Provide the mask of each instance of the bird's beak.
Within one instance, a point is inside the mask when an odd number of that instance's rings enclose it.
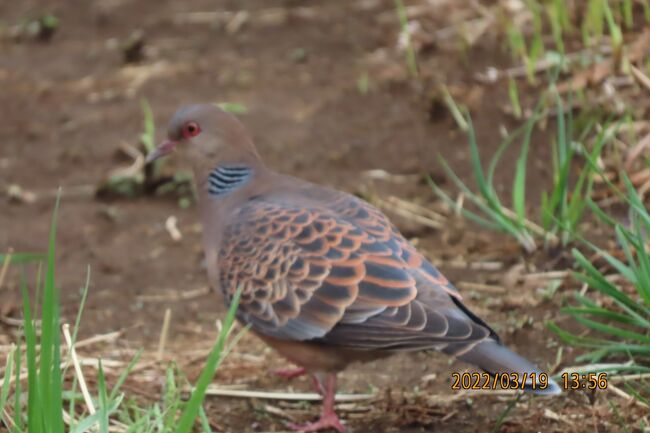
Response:
[[[168,139],[163,142],[147,155],[145,163],[150,163],[159,158],[169,153],[174,149],[179,142]]]

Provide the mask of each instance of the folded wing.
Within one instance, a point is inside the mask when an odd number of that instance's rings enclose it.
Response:
[[[242,292],[239,311],[240,319],[251,324],[256,331],[277,338],[302,341],[313,340],[326,344],[373,350],[409,350],[431,348],[454,354],[463,352],[478,342],[495,335],[489,327],[463,306],[456,290],[434,267],[405,240],[381,212],[353,196],[341,194],[322,206],[298,206],[288,199],[258,198],[250,201],[238,210],[225,233],[218,264],[221,286],[227,296],[231,296],[241,286]]]

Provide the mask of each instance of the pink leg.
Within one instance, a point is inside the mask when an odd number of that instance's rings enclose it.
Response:
[[[316,374],[312,374],[311,376],[312,382],[313,387],[316,392],[322,396],[325,396],[326,392],[325,388],[321,380]]]
[[[292,379],[307,374],[307,372],[305,368],[300,367],[300,368],[283,369],[273,370],[272,372],[273,374],[281,377],[287,379]]]
[[[340,433],[345,433],[345,428],[336,414],[334,408],[334,404],[336,389],[336,373],[328,373],[324,381],[320,380],[317,376],[314,375],[315,382],[320,383],[324,391],[323,396],[323,405],[321,417],[318,421],[302,425],[294,424],[289,424],[289,427],[297,431],[306,432],[313,432],[328,429],[334,429]]]

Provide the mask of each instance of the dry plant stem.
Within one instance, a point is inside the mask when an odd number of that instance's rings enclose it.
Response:
[[[625,160],[624,166],[627,171],[631,171],[633,168],[633,163],[648,149],[650,149],[650,134],[645,134],[633,147],[627,150],[627,154]]]
[[[498,389],[496,390],[466,390],[455,392],[451,395],[449,393],[443,394],[437,394],[426,396],[422,396],[421,394],[407,393],[402,394],[406,398],[424,397],[429,405],[440,405],[445,406],[458,401],[463,401],[469,398],[488,397],[510,397],[522,392],[518,390],[502,389]]]
[[[543,416],[546,418],[556,421],[560,421],[567,424],[572,426],[574,425],[571,421],[551,410],[547,408],[545,408]]]
[[[1,269],[0,270],[0,290],[1,290],[11,261],[13,250],[12,248],[9,248],[6,255],[5,260]]]
[[[226,397],[247,398],[255,398],[275,400],[296,401],[318,401],[322,400],[322,396],[316,393],[298,393],[270,392],[226,389],[214,387],[209,387],[206,392],[207,395]],[[486,397],[511,396],[515,395],[518,391],[512,390],[501,390],[481,391],[470,390],[454,393],[451,397],[447,394],[443,395],[431,395],[427,397],[427,401],[437,404],[445,404],[465,399],[469,397]],[[350,402],[370,400],[377,398],[377,394],[337,394],[335,398],[336,402]],[[406,393],[405,397],[414,397],[416,396]]]
[[[486,271],[498,271],[502,270],[504,266],[504,262],[492,261],[466,262],[462,259],[446,260],[438,260],[432,259],[431,261],[435,266],[440,267],[446,267],[456,269],[466,269]]]
[[[92,337],[82,340],[75,342],[75,348],[79,348],[84,347],[98,343],[102,342],[105,343],[112,342],[118,339],[124,332],[124,330],[121,330],[112,332],[109,333],[96,335]]]
[[[646,88],[646,90],[650,90],[650,78],[639,69],[633,65],[630,65],[630,69],[634,77],[642,86]]]
[[[525,227],[533,232],[539,236],[546,238],[554,242],[558,242],[558,237],[551,233],[547,233],[543,228],[538,225],[527,219],[523,219],[522,223]],[[505,207],[501,209],[504,214],[509,217],[518,220],[519,218],[516,213]]]
[[[295,417],[278,407],[270,405],[266,404],[268,405],[264,405],[263,410],[268,413],[277,416],[279,416],[286,419],[290,421],[295,421]]]
[[[164,351],[168,337],[170,321],[171,321],[171,309],[167,308],[165,312],[161,333],[157,353],[157,358],[159,361],[163,358]]]
[[[472,290],[489,293],[500,294],[506,293],[508,291],[504,287],[493,285],[463,281],[457,283],[458,287],[464,290]]]
[[[439,229],[443,227],[445,219],[444,217],[430,210],[415,204],[398,199],[394,197],[390,197],[385,200],[380,198],[376,198],[375,201],[378,206],[405,218],[413,220],[415,222],[431,228]]]
[[[446,221],[446,217],[426,207],[413,202],[401,199],[395,196],[390,196],[385,200],[390,204],[405,208],[405,209],[422,215],[432,220],[442,223]]]
[[[185,291],[179,294],[174,292],[173,293],[154,295],[141,295],[136,298],[142,302],[166,302],[171,301],[188,300],[205,295],[210,294],[211,290],[209,286],[205,286],[198,289],[196,289]]]
[[[69,350],[70,357],[73,363],[80,389],[89,412],[91,415],[95,414],[96,410],[86,384],[76,352],[75,347],[72,343],[72,341],[69,329],[69,324],[65,323],[62,327],[65,340]]]
[[[502,70],[500,70],[493,68],[489,71],[477,74],[476,79],[481,82],[485,82],[490,83],[505,78],[523,78],[527,76],[528,72],[528,65],[522,65]],[[564,61],[570,64],[583,58],[585,54],[593,52],[600,54],[609,54],[611,51],[611,47],[604,45],[596,50],[591,48],[568,54],[564,56]],[[546,60],[542,59],[537,62],[534,68],[534,73],[537,74],[548,70],[558,65],[556,61]]]
[[[608,378],[608,384],[612,383],[616,383],[634,380],[637,380],[650,379],[650,373],[647,373],[643,374],[639,374],[623,375],[611,377]]]
[[[640,407],[647,408],[647,405],[643,403],[639,400],[612,384],[608,382],[607,390],[624,399],[627,403],[631,403],[639,405]]]
[[[75,343],[75,349],[84,346],[88,346],[100,342],[109,342],[113,341],[125,331],[116,331],[110,333],[98,335]],[[99,360],[90,358],[80,359],[79,364],[92,367],[97,368]],[[13,345],[4,345],[0,347],[0,352],[6,352],[10,350]],[[27,372],[24,368],[18,378],[22,380],[27,378]],[[67,361],[62,361],[60,365],[61,368],[65,368],[68,363]],[[13,383],[15,379],[13,375],[9,379],[9,383]],[[25,351],[25,346],[23,345],[17,349],[20,350]],[[37,352],[40,352],[40,347],[38,344],[36,347]],[[4,379],[0,377],[0,384]]]
[[[0,316],[0,322],[1,322],[6,325],[20,328],[22,327],[24,323],[22,319],[17,319],[5,316]]]
[[[541,272],[525,274],[523,278],[527,280],[546,279],[562,279],[566,278],[570,275],[570,271],[551,271],[547,272]]]
[[[363,176],[368,178],[372,180],[381,180],[399,184],[410,183],[416,182],[419,177],[418,175],[406,174],[394,174],[382,169],[371,169],[373,170],[368,170],[362,173]]]
[[[275,392],[270,392],[247,390],[236,390],[213,387],[209,387],[206,392],[206,395],[220,396],[225,397],[250,398],[256,398],[274,400],[299,401],[318,401],[322,400],[322,395],[315,393],[297,393]],[[337,394],[335,398],[336,402],[349,402],[369,400],[375,398],[377,394]]]
[[[11,431],[15,431],[16,426],[13,420],[13,417],[8,413],[6,408],[4,409],[3,410],[3,421],[8,423],[8,427],[11,427]]]
[[[134,177],[143,170],[145,163],[145,158],[142,152],[140,152],[137,148],[130,144],[125,142],[121,142],[120,147],[124,152],[134,160],[131,166],[124,168],[120,168],[114,171],[112,174],[127,177]]]
[[[455,213],[456,217],[461,217],[465,199],[465,195],[463,193],[459,193],[459,194],[455,203]]]
[[[75,344],[75,348],[79,348],[89,346],[100,342],[105,343],[109,343],[114,341],[122,335],[124,331],[120,330],[104,334],[100,334],[89,338],[84,340],[77,341]],[[12,345],[0,345],[0,351],[4,352],[12,349]],[[25,345],[20,346],[21,350],[25,351]],[[36,346],[37,351],[40,351],[40,345]],[[41,322],[40,321],[36,321],[37,325]]]

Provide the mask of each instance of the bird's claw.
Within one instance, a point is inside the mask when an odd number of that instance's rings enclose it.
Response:
[[[292,430],[300,432],[315,432],[328,429],[333,429],[340,433],[345,433],[346,429],[339,419],[335,413],[323,415],[318,421],[312,423],[302,424],[289,423],[288,426]]]

